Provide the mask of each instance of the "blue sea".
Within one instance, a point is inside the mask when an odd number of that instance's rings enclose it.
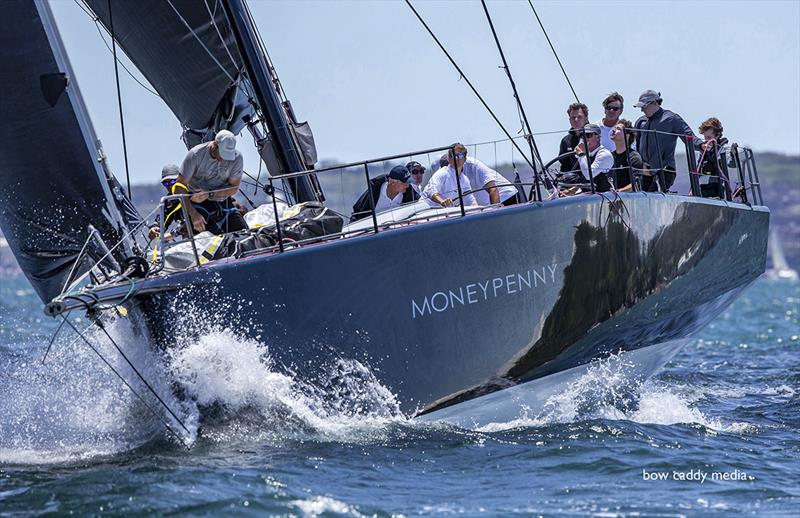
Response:
[[[158,363],[121,318],[108,329],[136,364],[149,366],[144,373],[186,423],[191,443],[187,448],[172,436],[69,329],[62,330],[44,364],[41,359],[57,323],[43,316],[39,300],[24,279],[0,279],[0,516],[398,516],[674,516],[713,515],[799,516],[800,507],[800,283],[762,277],[655,376],[631,395],[614,397],[626,385],[613,363],[594,365],[584,377],[549,402],[545,412],[470,430],[437,423],[416,423],[399,414],[393,396],[357,364],[341,366],[359,381],[335,401],[322,401],[317,391],[272,369],[268,344],[238,339],[235,328],[216,330]],[[176,386],[187,396],[178,401],[169,395]]]

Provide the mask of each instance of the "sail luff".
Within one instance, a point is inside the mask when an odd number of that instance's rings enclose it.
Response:
[[[127,200],[117,187],[118,183],[106,169],[100,147],[51,13],[46,0],[11,2],[4,6],[5,27],[0,33],[0,46],[5,49],[0,55],[0,110],[5,120],[0,130],[0,226],[21,268],[42,300],[47,303],[61,292],[65,278],[74,265],[87,238],[89,225],[96,228],[109,248],[117,244],[128,229],[128,219],[139,216],[127,206]],[[131,247],[126,244],[115,251],[118,260],[124,257]],[[91,268],[91,261],[85,258],[77,268],[79,273]]]
[[[35,0],[36,5],[43,27],[59,69],[65,73],[70,82],[65,92],[69,98],[84,140],[89,155],[94,158],[94,169],[105,196],[105,205],[106,217],[114,224],[121,237],[128,230],[128,226],[115,200],[118,196],[113,195],[109,185],[105,166],[105,157],[101,150],[100,143],[89,115],[73,71],[51,11],[46,0]],[[124,251],[131,253],[131,246],[127,242],[122,244]],[[108,176],[112,176],[109,171]]]

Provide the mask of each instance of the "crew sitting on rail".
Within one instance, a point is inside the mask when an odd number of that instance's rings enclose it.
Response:
[[[165,217],[164,224],[165,233],[164,240],[169,241],[174,238],[174,234],[170,231],[170,227],[174,224],[178,224],[180,233],[185,235],[185,229],[183,223],[183,210],[179,199],[172,199],[165,202],[164,213]],[[180,167],[174,164],[167,164],[162,169],[161,178],[161,182],[168,194],[172,192],[172,188],[177,181],[180,174]],[[160,214],[156,216],[154,224],[149,227],[148,235],[149,239],[155,239],[160,234]]]
[[[477,204],[484,206],[500,204],[509,205],[519,203],[518,192],[515,186],[501,175],[478,160],[467,156],[467,148],[463,145],[456,142],[448,153],[448,165],[445,171],[449,172],[456,163],[459,170],[467,179],[474,192],[474,198]],[[462,193],[470,192],[464,186],[462,181]],[[451,158],[453,148],[455,151],[455,159]],[[455,181],[455,174],[449,173],[450,177]],[[429,184],[433,182],[433,177]]]
[[[373,203],[376,214],[398,206],[418,200],[420,196],[415,189],[410,187],[411,175],[406,166],[398,165],[391,169],[389,175],[380,175],[370,180],[368,189],[364,191],[353,206],[353,211],[350,221],[355,221],[371,215]]]
[[[194,230],[198,232],[208,231],[216,235],[249,228],[241,214],[236,208],[232,197],[238,192],[243,172],[243,159],[241,154],[236,148],[236,138],[230,131],[220,130],[213,141],[200,144],[189,150],[182,164],[181,173],[172,189],[173,194],[191,193],[191,202],[186,206]]]
[[[727,167],[734,164],[726,163],[725,157],[730,156],[730,146],[727,139],[723,136],[723,128],[719,119],[712,117],[702,123],[698,128],[705,140],[701,145],[702,150],[698,170],[703,175],[709,179],[706,183],[701,182],[701,193],[703,197],[716,197],[722,199],[724,195],[726,200],[731,200],[731,192]]]
[[[635,135],[630,131],[625,130],[632,127],[632,123],[626,119],[620,119],[611,131],[611,138],[614,145],[612,152],[614,163],[612,171],[609,173],[613,184],[616,190],[620,192],[629,192],[633,190],[633,186],[632,181],[637,172],[641,174],[645,166],[639,153],[632,148]]]
[[[416,161],[411,161],[406,164],[406,168],[411,175],[410,185],[417,193],[417,194],[421,195],[423,189],[422,184],[423,178],[426,171],[425,167]]]

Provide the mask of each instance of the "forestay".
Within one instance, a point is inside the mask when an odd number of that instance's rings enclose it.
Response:
[[[0,110],[3,118],[0,133],[0,226],[23,271],[42,300],[47,302],[60,293],[66,278],[87,238],[89,225],[95,226],[108,247],[117,243],[137,216],[114,179],[105,168],[103,157],[46,0],[6,2],[3,7],[4,24],[0,36],[0,92]],[[88,257],[75,271],[82,272],[92,266]],[[127,246],[117,248],[119,259],[126,252]]]

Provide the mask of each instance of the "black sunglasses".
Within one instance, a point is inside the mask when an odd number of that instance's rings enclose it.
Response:
[[[617,111],[622,110],[622,106],[608,106],[604,109],[611,111]]]
[[[416,169],[411,171],[411,174],[420,174],[420,175],[425,173],[425,172],[424,168],[423,170]]]

